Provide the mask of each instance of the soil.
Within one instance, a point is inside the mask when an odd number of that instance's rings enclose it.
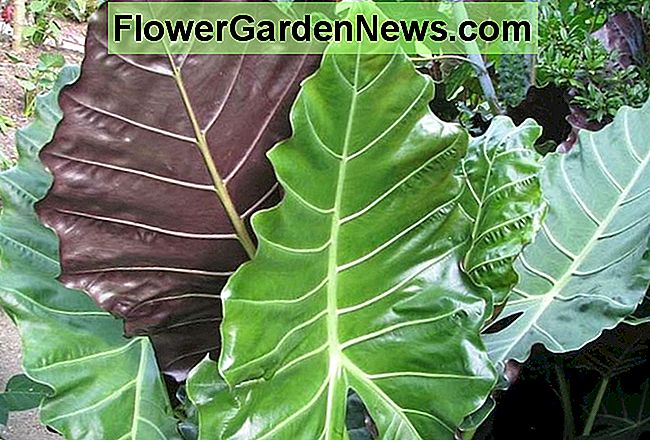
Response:
[[[45,52],[53,52],[62,54],[68,64],[79,64],[83,56],[83,43],[85,36],[85,23],[81,23],[65,21],[57,21],[62,29],[59,41],[55,42],[49,42],[40,46],[27,45],[19,52],[12,51],[10,36],[6,34],[0,34],[0,115],[10,118],[15,127],[7,129],[5,133],[0,132],[0,154],[10,157],[15,159],[15,149],[14,145],[15,131],[30,121],[23,114],[23,91],[16,79],[17,76],[27,76],[30,70],[37,64],[39,55]],[[20,62],[11,61],[15,57],[20,58]]]
[[[82,23],[58,21],[62,28],[59,41],[36,47],[28,45],[18,53],[12,51],[10,37],[6,34],[0,34],[0,115],[9,117],[15,126],[4,133],[0,132],[0,155],[15,159],[16,154],[14,137],[17,129],[30,122],[23,114],[23,92],[15,76],[26,76],[31,68],[36,65],[40,54],[46,52],[61,53],[68,64],[79,64],[83,56],[83,46],[86,25]],[[16,328],[6,315],[0,309],[0,391],[12,375],[21,373],[21,345],[19,335]],[[39,421],[37,410],[10,414],[9,421],[6,427],[0,427],[0,439],[11,440],[56,440],[62,438],[48,431]],[[20,62],[14,62],[8,54],[20,58]]]
[[[18,332],[16,328],[6,315],[0,310],[0,385],[3,389],[10,377],[21,372],[21,345]],[[60,436],[48,432],[46,428],[39,423],[38,412],[37,410],[23,412],[11,413],[6,427],[0,429],[0,438],[8,440],[61,440]]]

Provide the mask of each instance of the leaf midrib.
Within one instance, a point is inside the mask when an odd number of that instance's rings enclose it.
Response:
[[[494,160],[494,156],[491,161],[487,149],[487,144],[490,139],[487,134],[482,144],[481,150],[485,159],[488,164],[488,168],[485,177],[481,196],[477,201],[477,209],[474,223],[471,234],[471,247],[466,251],[463,263],[463,267],[467,268],[468,260],[478,241],[477,236],[479,226],[482,222],[483,209],[486,199],[487,192],[492,175]],[[472,185],[469,176],[467,176],[467,185]],[[495,156],[498,151],[497,147],[493,153]]]
[[[330,439],[332,434],[330,427],[336,399],[336,389],[335,382],[339,374],[343,355],[338,338],[338,303],[337,299],[338,287],[337,269],[338,265],[338,240],[341,216],[340,212],[346,174],[346,169],[354,115],[356,110],[360,54],[360,45],[357,46],[354,81],[344,140],[337,179],[337,184],[333,210],[330,229],[330,245],[328,255],[328,272],[327,305],[328,350],[329,358],[327,409],[325,422],[326,440]],[[331,63],[337,63],[333,58]]]
[[[360,46],[358,44],[355,63],[355,74],[352,86],[352,96],[346,126],[346,130],[340,160],[341,164],[339,170],[330,231],[330,242],[328,260],[327,318],[329,355],[328,390],[327,410],[325,424],[326,440],[330,440],[335,429],[330,424],[337,398],[342,398],[336,395],[337,388],[335,383],[342,369],[347,373],[352,375],[376,393],[387,405],[391,407],[402,422],[416,439],[421,439],[420,435],[400,407],[393,402],[365,373],[343,354],[343,349],[338,337],[338,304],[337,300],[338,262],[338,238],[341,221],[341,205],[344,189],[351,136],[352,132],[353,119],[356,109],[358,92],[360,56]]]

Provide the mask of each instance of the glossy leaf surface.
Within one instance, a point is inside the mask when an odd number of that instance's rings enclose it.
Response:
[[[186,388],[188,396],[197,409],[198,415],[199,439],[223,439],[223,431],[229,419],[236,413],[237,405],[228,391],[228,386],[219,373],[216,362],[206,357],[189,373]]]
[[[57,239],[53,232],[40,224],[34,210],[34,204],[46,194],[52,180],[38,159],[39,150],[51,140],[56,126],[62,116],[57,100],[61,87],[75,81],[79,70],[70,67],[63,70],[53,92],[37,100],[35,121],[17,133],[18,165],[0,175],[0,194],[3,203],[0,219],[0,304],[18,325],[23,342],[24,368],[29,376],[55,390],[53,395],[45,399],[41,408],[41,420],[65,435],[67,439],[171,440],[177,438],[175,426],[165,388],[159,374],[151,345],[146,338],[125,339],[122,334],[123,324],[103,311],[84,293],[66,288],[56,281],[59,271]]]
[[[255,216],[252,222],[260,244],[257,256],[238,270],[224,289],[223,349],[219,367],[230,386],[238,409],[221,427],[219,439],[348,439],[345,422],[348,391],[352,388],[365,403],[382,439],[451,439],[464,416],[482,405],[495,379],[477,334],[484,319],[486,291],[475,287],[460,269],[459,261],[467,244],[471,223],[458,206],[464,185],[454,173],[467,147],[467,134],[456,126],[441,122],[427,108],[433,92],[431,80],[417,73],[405,54],[341,56],[328,52],[315,76],[306,81],[292,110],[293,137],[274,148],[269,155],[286,194],[279,206]]]
[[[80,80],[63,91],[60,101],[65,117],[41,158],[55,176],[54,186],[38,210],[42,220],[57,231],[61,241],[62,281],[69,287],[85,290],[106,310],[125,319],[127,335],[151,335],[162,369],[178,381],[208,351],[219,352],[220,292],[228,276],[248,258],[216,193],[216,185],[208,169],[211,160],[221,177],[239,216],[246,221],[253,212],[277,200],[278,186],[264,153],[275,143],[289,135],[288,110],[302,79],[310,72],[318,59],[306,56],[240,56],[196,55],[184,57],[107,55],[107,13],[104,7],[90,22]],[[205,142],[208,160],[197,147],[198,139]]]
[[[640,109],[621,108],[613,123],[599,132],[580,131],[578,144],[568,153],[547,155],[541,177],[544,194],[549,204],[549,211],[534,244],[526,248],[515,265],[521,279],[500,317],[514,321],[496,333],[484,336],[491,356],[497,362],[513,359],[524,362],[533,344],[540,343],[553,352],[563,352],[579,348],[596,337],[605,329],[614,327],[633,311],[642,298],[648,286],[647,270],[640,268],[649,262],[644,258],[650,231],[650,102]]]
[[[542,129],[531,119],[516,127],[508,117],[497,116],[484,135],[471,139],[467,155],[460,165],[466,187],[461,202],[463,209],[473,220],[470,246],[463,260],[463,268],[475,282],[493,289],[495,304],[502,303],[517,281],[517,275],[512,265],[524,246],[532,241],[539,227],[544,205],[538,177],[540,156],[534,151],[534,144]]]

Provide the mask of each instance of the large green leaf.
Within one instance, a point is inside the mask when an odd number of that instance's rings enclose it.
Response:
[[[473,225],[458,206],[464,185],[454,173],[467,148],[467,134],[455,125],[443,123],[427,109],[433,92],[432,81],[417,73],[403,52],[387,55],[336,55],[330,47],[317,74],[305,82],[292,111],[293,137],[275,147],[269,155],[286,194],[281,204],[252,218],[260,245],[255,259],[239,269],[224,289],[223,349],[220,366],[239,409],[217,432],[227,439],[346,439],[345,416],[348,390],[352,389],[363,399],[383,439],[451,439],[462,418],[483,404],[496,378],[476,334],[484,321],[486,290],[475,287],[459,266]]]
[[[52,388],[55,394],[45,399],[41,407],[41,420],[71,439],[135,440],[178,439],[165,388],[160,377],[151,346],[147,338],[125,339],[122,334],[123,323],[98,308],[92,300],[81,292],[65,288],[55,280],[59,273],[57,238],[53,232],[40,224],[34,212],[34,203],[44,197],[51,183],[51,178],[38,159],[39,150],[51,140],[56,126],[62,116],[57,101],[61,87],[76,81],[78,69],[69,67],[63,70],[52,93],[37,99],[35,121],[17,134],[17,145],[20,157],[17,166],[0,174],[0,194],[3,203],[0,221],[0,304],[18,325],[23,342],[24,367],[29,377]]]
[[[484,135],[471,139],[467,155],[461,164],[461,171],[465,179],[466,189],[461,200],[462,207],[474,222],[471,237],[471,245],[463,260],[463,268],[476,283],[490,287],[495,293],[495,303],[502,303],[518,279],[512,264],[525,245],[531,242],[539,226],[543,211],[543,201],[538,177],[540,156],[535,152],[534,144],[541,133],[541,127],[529,119],[517,128],[508,117],[497,116]]]
[[[633,311],[642,298],[648,284],[648,270],[642,270],[640,266],[649,264],[644,258],[650,231],[650,101],[643,108],[636,110],[626,107],[619,111],[613,123],[599,132],[581,131],[577,145],[568,154],[551,154],[544,161],[545,168],[541,175],[543,191],[549,203],[549,211],[534,244],[525,249],[515,265],[522,278],[501,315],[500,330],[485,337],[492,358],[499,363],[512,358],[521,362],[528,357],[532,345],[540,343],[553,352],[563,352],[579,348],[599,335],[603,329],[614,327]]]

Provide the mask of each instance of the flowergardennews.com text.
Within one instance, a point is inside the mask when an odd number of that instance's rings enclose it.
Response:
[[[393,44],[424,48],[434,53],[535,53],[537,45],[537,3],[387,3],[356,2],[342,3],[294,3],[288,6],[275,3],[209,3],[122,2],[109,4],[109,53],[149,53],[321,53],[328,43],[352,43],[347,46],[349,51],[381,51]],[[359,43],[379,43],[378,45],[366,44],[359,48]]]

